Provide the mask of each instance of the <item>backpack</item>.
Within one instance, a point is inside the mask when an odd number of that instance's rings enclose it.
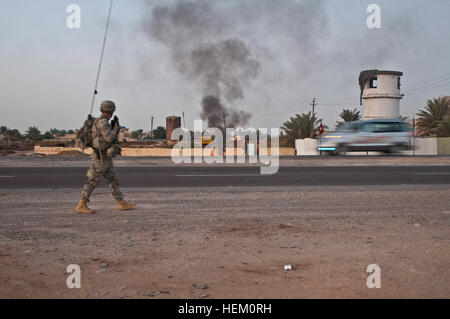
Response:
[[[83,150],[89,147],[93,147],[92,127],[95,119],[90,115],[89,114],[87,119],[77,133],[76,140],[78,146]]]

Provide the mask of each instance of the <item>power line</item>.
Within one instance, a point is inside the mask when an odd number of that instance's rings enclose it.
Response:
[[[411,88],[409,87],[404,91],[409,92],[414,91],[422,89],[426,87],[437,85],[440,83],[445,82],[450,80],[450,77],[447,78],[438,80],[430,81],[431,82],[422,86],[418,86],[414,88]]]
[[[450,74],[445,74],[432,79],[416,83],[406,87],[408,88],[417,87],[405,92],[404,95],[407,96],[418,94],[425,92],[429,90],[445,86],[450,84],[450,78],[444,78],[450,75]],[[324,100],[324,102],[319,104],[323,106],[336,106],[341,107],[346,105],[351,106],[350,104],[359,104],[358,99],[354,97],[341,97],[337,98],[325,97],[319,97],[315,99],[317,103],[317,101]],[[274,114],[293,110],[298,109],[299,106],[293,106],[274,110],[270,110],[266,112],[260,112],[252,118],[263,117]],[[424,87],[420,87],[421,84]]]
[[[294,110],[299,108],[298,104],[297,106],[295,106],[284,108],[274,110],[270,110],[266,112],[260,112],[256,115],[252,117],[255,118],[262,116],[270,115],[281,112],[286,111]]]
[[[405,87],[405,94],[420,93],[424,91],[422,90],[427,90],[439,87],[448,84],[445,82],[450,81],[450,73],[444,74],[430,79],[412,84]],[[321,103],[321,105],[327,105],[329,106],[345,104],[350,104],[356,101],[355,97],[318,97],[317,100],[324,100],[325,103]]]
[[[296,106],[292,106],[290,107],[273,110],[271,110],[264,112],[260,112],[252,117],[252,119],[264,117],[269,116],[275,114],[279,114],[285,112],[298,110],[299,106],[298,105]],[[349,104],[351,103],[334,104],[320,103],[320,105],[325,106],[334,106],[343,107],[343,104]],[[357,104],[360,102],[356,102],[355,100],[355,104]],[[316,104],[318,100],[316,97]],[[307,111],[306,108],[305,111]]]
[[[312,102],[309,104],[312,106],[311,121],[311,138],[314,138],[314,132],[315,116],[315,107],[317,103],[316,102],[316,98],[313,98]]]
[[[337,101],[353,101],[358,100],[357,98],[353,97],[337,98],[318,97],[317,100],[323,100],[328,101],[326,100]]]
[[[356,104],[358,105],[354,107],[359,107],[359,102],[355,100],[356,101],[351,102],[347,102],[333,103],[321,103],[322,106],[352,106],[351,104]]]
[[[449,79],[443,80],[434,84],[431,86],[420,88],[406,92],[403,94],[406,96],[422,93],[427,91],[430,90],[444,86],[449,85],[450,83],[450,77]]]
[[[421,86],[425,84],[426,83],[438,81],[439,79],[448,77],[450,76],[450,72],[449,74],[442,75],[425,81],[418,82],[414,84],[406,86],[407,89],[412,89],[417,86]]]

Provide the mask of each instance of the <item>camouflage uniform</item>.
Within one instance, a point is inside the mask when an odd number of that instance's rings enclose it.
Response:
[[[119,187],[119,183],[115,175],[112,158],[106,156],[106,149],[114,143],[119,127],[117,126],[112,130],[107,118],[103,115],[95,120],[92,128],[94,152],[91,155],[92,163],[87,173],[88,181],[83,188],[81,199],[89,203],[89,198],[93,191],[99,183],[102,175],[108,182],[113,196],[116,200],[123,200],[124,197]]]

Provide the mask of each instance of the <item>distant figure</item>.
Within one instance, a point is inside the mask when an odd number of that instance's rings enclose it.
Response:
[[[102,175],[107,180],[111,188],[113,197],[118,201],[118,209],[122,211],[134,208],[135,204],[124,200],[124,196],[120,190],[118,182],[115,175],[113,162],[112,160],[115,156],[119,155],[121,150],[117,136],[120,129],[118,118],[116,116],[110,125],[109,122],[116,108],[115,103],[111,101],[103,101],[100,108],[102,116],[94,120],[92,127],[92,138],[93,152],[91,155],[92,163],[87,173],[88,181],[84,186],[79,204],[76,208],[76,212],[83,214],[92,214],[95,212],[87,206],[90,196],[99,183]]]

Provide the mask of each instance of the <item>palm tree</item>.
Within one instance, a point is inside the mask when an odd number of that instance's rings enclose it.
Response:
[[[152,135],[154,139],[166,139],[166,129],[163,127],[162,126],[158,126],[157,128],[153,130]]]
[[[282,124],[281,129],[285,135],[289,145],[294,145],[296,139],[300,139],[307,138],[311,137],[311,130],[313,119],[314,121],[314,132],[319,130],[322,119],[318,119],[315,114],[314,119],[311,116],[311,112],[308,113],[298,114],[297,113],[294,117],[290,117],[290,119]],[[324,125],[324,129],[328,127]]]
[[[23,139],[23,137],[21,133],[16,129],[11,129],[13,130],[7,130],[5,133],[7,139],[10,140],[19,140]]]
[[[416,114],[420,117],[417,121],[417,127],[419,134],[424,135],[436,134],[437,129],[439,124],[448,113],[449,113],[450,101],[444,97],[427,99],[427,107]]]
[[[27,131],[26,132],[26,138],[30,139],[31,140],[40,140],[42,139],[42,135],[40,131],[37,127],[29,127]]]
[[[342,121],[337,121],[336,123],[336,127],[338,127],[342,125],[347,122],[357,121],[361,119],[360,111],[356,111],[358,110],[356,108],[352,110],[348,109],[345,109],[341,112],[339,116],[343,119],[343,123]]]
[[[143,129],[139,129],[132,132],[132,138],[137,139],[141,139],[143,136]]]
[[[442,121],[440,121],[437,127],[436,134],[437,132],[437,137],[450,137],[450,115],[448,115],[444,117]]]

